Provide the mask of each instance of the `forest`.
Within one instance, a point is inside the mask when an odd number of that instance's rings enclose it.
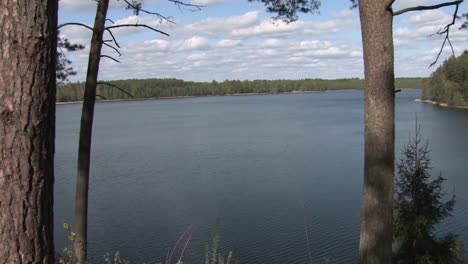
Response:
[[[436,71],[431,74],[431,77],[423,82],[423,99],[428,100],[442,104],[446,104],[450,106],[460,106],[464,107],[468,106],[468,51],[466,51],[458,57],[452,57],[444,61],[444,62]]]
[[[220,82],[215,81],[209,82],[202,82],[186,81],[172,78],[170,79],[136,79],[109,81],[107,85],[103,84],[98,86],[97,91],[97,100],[106,100],[131,99],[131,95],[134,99],[155,98],[180,97],[209,96],[215,96],[239,94],[249,94],[253,93],[262,94],[269,94],[299,92],[353,89],[362,89],[364,84],[364,80],[358,78],[338,79],[334,80],[318,79],[286,80],[255,80],[251,81],[227,80]],[[57,87],[57,102],[66,102],[81,101],[84,93],[84,83],[70,83]],[[425,78],[397,78],[395,81],[396,88],[420,88]]]

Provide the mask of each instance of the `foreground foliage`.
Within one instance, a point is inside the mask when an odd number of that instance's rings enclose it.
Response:
[[[211,245],[207,244],[205,250],[205,255],[204,264],[239,264],[239,259],[236,250],[229,251],[227,256],[225,259],[220,250],[220,235],[219,224],[217,224],[216,230]],[[184,264],[182,259],[186,248],[192,236],[191,226],[189,226],[176,243],[173,248],[171,254],[169,254],[163,262],[156,262],[156,264]],[[73,250],[73,245],[76,235],[72,230],[71,225],[65,222],[62,227],[67,231],[69,244],[61,252],[57,254],[56,264],[79,264],[80,262],[75,256]],[[130,262],[121,256],[120,252],[116,251],[113,255],[106,253],[103,258],[103,262],[99,261],[96,262],[87,260],[83,263],[91,264],[92,263],[119,264],[130,264]],[[177,257],[176,250],[179,246],[180,242],[183,242],[183,248]]]
[[[440,175],[432,179],[430,172],[432,168],[429,154],[428,143],[421,143],[420,126],[416,124],[415,135],[404,148],[400,159],[397,165],[396,192],[394,218],[394,263],[464,263],[461,256],[463,249],[457,240],[457,236],[450,233],[439,239],[435,234],[435,227],[445,218],[451,215],[455,202],[454,195],[447,201],[442,201],[444,194],[442,190],[442,185],[445,179]]]

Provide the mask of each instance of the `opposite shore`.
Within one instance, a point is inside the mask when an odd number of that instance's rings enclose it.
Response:
[[[120,102],[142,101],[153,100],[179,99],[206,97],[229,96],[240,96],[263,95],[287,94],[313,93],[320,93],[330,91],[338,91],[336,90],[323,90],[321,91],[296,91],[276,93],[239,93],[220,95],[211,95],[189,96],[174,96],[162,97],[140,98],[136,98],[114,99],[110,99],[96,100],[96,103]],[[80,104],[84,101],[66,101],[62,102],[56,102],[56,105],[77,104]],[[342,89],[345,90],[361,90],[359,89]]]

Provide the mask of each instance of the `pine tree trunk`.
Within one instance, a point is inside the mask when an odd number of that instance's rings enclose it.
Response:
[[[365,72],[365,149],[363,211],[360,238],[360,263],[391,263],[392,248],[393,220],[394,152],[395,125],[394,120],[395,97],[394,80],[394,54],[392,30],[393,16],[389,8],[393,0],[360,0],[359,4],[363,44]]]
[[[100,0],[98,3],[90,49],[88,66],[83,104],[80,132],[78,156],[77,175],[75,205],[75,209],[74,230],[75,234],[74,247],[74,254],[79,263],[85,263],[87,259],[87,236],[88,196],[89,184],[90,162],[92,135],[92,131],[96,90],[100,62],[103,37],[107,12],[108,8],[109,0]]]
[[[53,223],[54,143],[55,125],[55,80],[58,0],[43,1],[35,0],[3,0],[0,4],[0,166],[0,263],[54,263]]]

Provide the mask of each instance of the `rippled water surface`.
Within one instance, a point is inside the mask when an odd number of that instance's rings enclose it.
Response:
[[[205,247],[219,229],[221,251],[226,255],[230,249],[236,249],[242,263],[307,263],[309,259],[306,236],[308,234],[311,257],[314,263],[323,263],[325,258],[337,258],[345,263],[355,263],[358,255],[359,223],[363,177],[363,91],[336,91],[321,93],[249,96],[234,96],[130,102],[102,103],[96,105],[93,140],[89,214],[89,245],[91,258],[100,263],[105,253],[118,251],[134,263],[153,263],[164,258],[187,227],[192,225],[192,236],[184,255],[184,263],[200,263],[204,257]],[[423,137],[429,140],[435,175],[441,172],[446,179],[445,190],[449,193],[455,192],[457,201],[454,216],[443,223],[439,232],[456,231],[468,245],[468,159],[468,111],[439,108],[413,101],[420,96],[420,90],[405,90],[397,95],[397,156],[413,131],[416,113],[421,123]],[[66,234],[62,227],[63,222],[72,223],[79,124],[82,105],[58,105],[57,111],[55,210],[56,245],[58,249],[66,245]]]

